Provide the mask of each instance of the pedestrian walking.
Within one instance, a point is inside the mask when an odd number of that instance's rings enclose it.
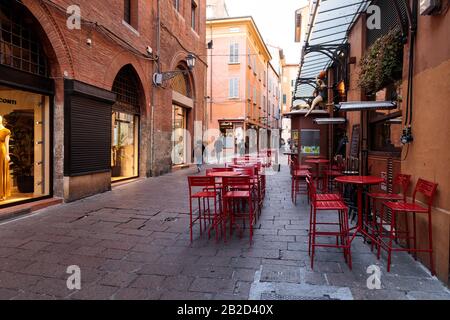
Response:
[[[221,163],[221,156],[224,148],[223,139],[222,133],[216,140],[214,144],[215,153],[216,155],[218,165],[219,164]]]
[[[195,146],[194,151],[194,159],[195,163],[197,166],[198,173],[200,173],[202,169],[203,161],[203,156],[205,148],[201,140],[198,140]]]

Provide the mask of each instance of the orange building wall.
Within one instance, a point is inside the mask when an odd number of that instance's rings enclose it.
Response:
[[[412,175],[412,186],[407,195],[411,196],[418,178],[422,178],[439,184],[438,192],[433,205],[432,216],[434,257],[437,275],[442,281],[447,282],[449,278],[450,224],[450,149],[447,144],[450,139],[450,114],[447,103],[450,99],[450,44],[447,39],[450,22],[450,13],[443,16],[419,16],[419,21],[415,61],[413,121],[412,125],[414,141],[410,146],[403,148],[402,159],[394,160],[394,174],[400,172]],[[348,101],[359,101],[364,99],[357,83],[361,58],[365,50],[365,19],[361,17],[350,32],[349,41],[351,48],[350,57],[356,57],[357,65],[350,65],[350,82],[348,96]],[[387,158],[369,154],[369,166],[372,175],[377,175],[386,170]],[[418,214],[418,242],[421,247],[428,247],[427,218],[422,215]],[[353,125],[360,124],[361,112],[347,112],[349,139]],[[403,81],[403,95],[406,99],[408,45],[406,44]],[[429,266],[428,254],[423,254],[418,256],[425,265]],[[406,107],[403,102],[401,108]]]
[[[207,21],[207,42],[213,40],[213,49],[208,50],[208,63],[209,67],[207,83],[208,107],[208,129],[219,129],[219,122],[223,120],[240,119],[248,124],[253,124],[259,127],[265,127],[263,119],[267,110],[267,92],[268,62],[271,58],[264,45],[257,36],[250,18],[211,20]],[[230,44],[233,42],[239,43],[239,64],[229,64]],[[229,95],[229,82],[230,78],[239,78],[239,97],[231,99]],[[251,60],[256,57],[255,69]],[[266,96],[266,105],[263,105],[263,96]],[[253,92],[256,87],[256,96]]]

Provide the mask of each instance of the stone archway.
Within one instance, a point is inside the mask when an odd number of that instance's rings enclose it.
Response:
[[[139,163],[141,151],[140,138],[141,126],[141,116],[145,111],[145,97],[143,92],[143,88],[136,71],[130,63],[122,67],[115,77],[112,87],[112,92],[116,94],[116,102],[112,108],[112,139],[111,152],[112,174],[112,181],[114,182],[138,177],[140,173]]]

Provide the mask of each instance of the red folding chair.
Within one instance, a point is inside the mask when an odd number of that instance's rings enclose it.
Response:
[[[419,178],[414,191],[412,204],[405,201],[393,202],[384,202],[381,209],[379,226],[380,236],[378,250],[378,258],[380,258],[381,248],[385,249],[388,253],[387,271],[390,272],[392,256],[392,251],[401,251],[412,252],[417,259],[417,252],[425,252],[429,253],[430,265],[433,276],[435,273],[433,257],[432,224],[431,207],[437,190],[438,184],[421,179]],[[409,245],[408,248],[396,247],[393,246],[393,241],[399,237],[396,223],[397,217],[401,212],[406,215],[409,213],[413,213],[413,234],[411,237],[408,232],[405,238],[408,240],[413,240],[413,249]],[[416,213],[428,214],[428,249],[418,249],[417,246],[416,219]],[[390,229],[387,233],[387,236],[384,236],[383,228],[384,224],[384,206],[392,212],[390,225]],[[420,205],[415,201],[418,193],[422,194],[426,200],[426,207]],[[384,238],[389,238],[387,243],[383,241]]]
[[[252,244],[253,236],[253,227],[255,220],[255,199],[253,195],[253,183],[250,176],[244,176],[240,177],[223,177],[223,205],[225,218],[224,238],[226,242],[226,238],[227,221],[230,221],[230,237],[233,231],[233,226],[236,226],[240,230],[241,238],[243,234],[243,230],[246,226],[246,222],[248,221],[250,233],[250,244]],[[243,227],[239,226],[236,221],[241,219],[243,223]]]
[[[190,219],[190,241],[193,242],[193,231],[194,223],[198,221],[200,228],[200,235],[204,234],[202,229],[207,230],[207,225],[213,225],[209,230],[208,234],[210,237],[211,230],[214,228],[216,232],[216,240],[218,240],[218,226],[221,222],[220,210],[218,210],[219,196],[219,191],[216,186],[214,177],[201,177],[195,176],[193,177],[188,177],[189,187],[189,197]],[[198,217],[194,218],[193,201],[197,200]],[[211,200],[213,203],[213,212],[211,206]]]

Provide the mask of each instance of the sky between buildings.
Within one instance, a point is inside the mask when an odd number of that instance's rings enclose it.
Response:
[[[287,63],[297,64],[300,62],[301,48],[301,44],[294,41],[295,33],[295,10],[296,10],[306,5],[307,1],[305,0],[226,0],[226,2],[230,16],[253,16],[254,19],[266,43],[273,46],[282,48],[285,54]]]

